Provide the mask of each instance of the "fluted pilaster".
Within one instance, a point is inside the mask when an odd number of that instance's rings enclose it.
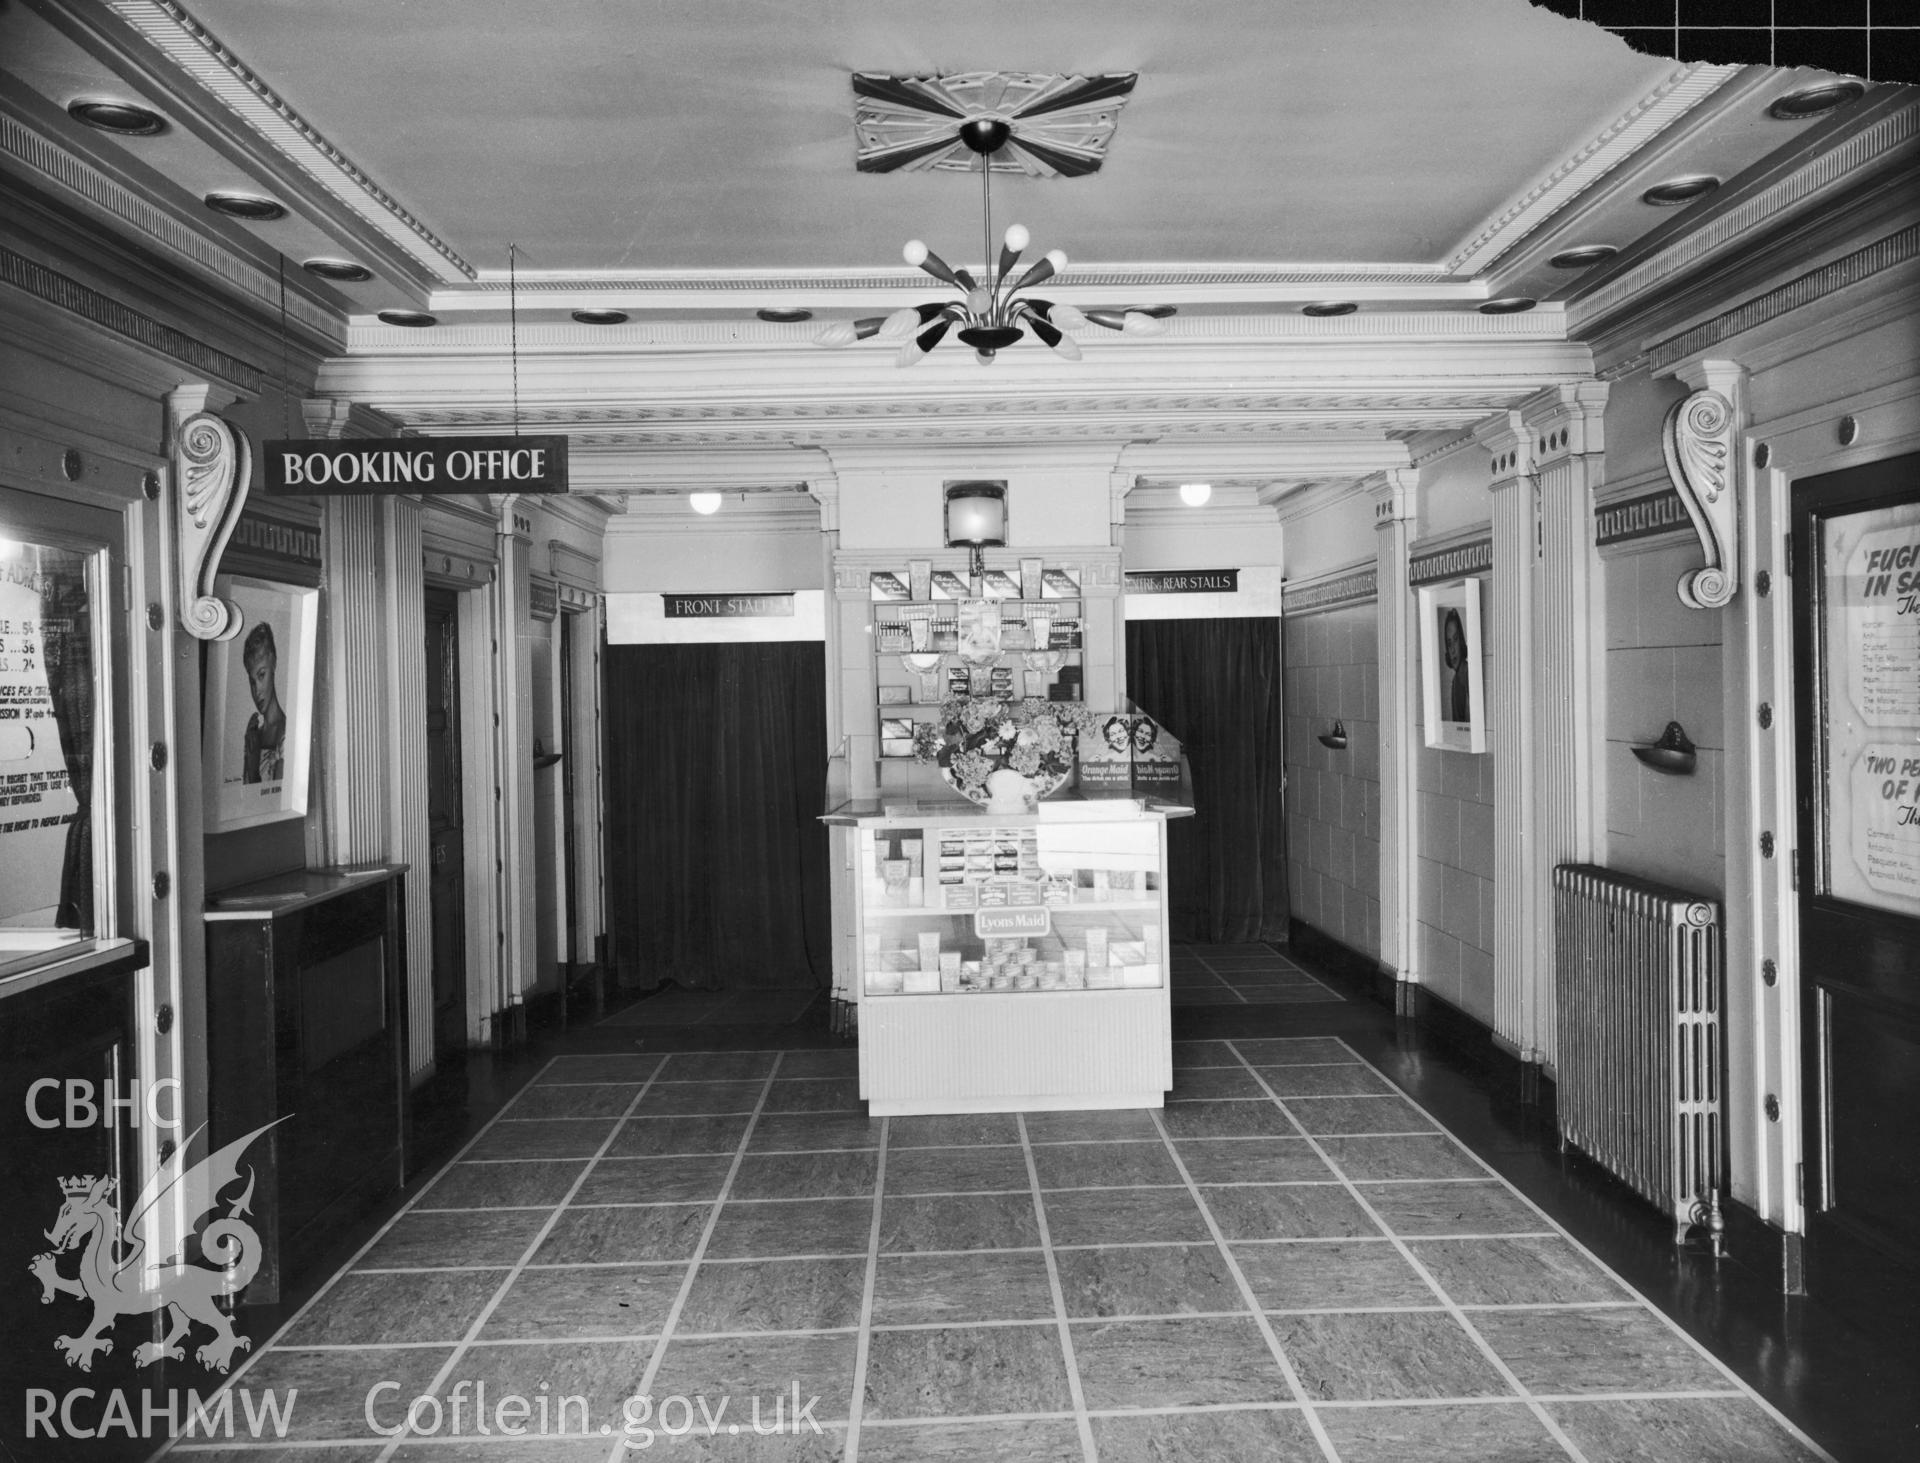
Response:
[[[1417,634],[1413,595],[1408,584],[1409,550],[1417,517],[1417,472],[1408,469],[1383,472],[1371,485],[1376,527],[1380,782],[1380,962],[1400,983],[1420,982],[1419,944],[1415,936],[1415,869],[1417,860],[1416,729],[1415,667],[1417,663]]]
[[[429,817],[427,799],[427,727],[422,518],[420,502],[411,498],[382,499],[384,526],[383,586],[385,619],[382,661],[389,678],[387,737],[393,766],[407,772],[392,779],[387,810],[391,859],[408,865],[405,884],[410,1073],[418,1078],[434,1066]]]

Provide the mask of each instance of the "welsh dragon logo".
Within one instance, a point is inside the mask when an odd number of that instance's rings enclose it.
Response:
[[[261,1240],[242,1216],[250,1213],[255,1180],[249,1166],[244,1190],[199,1235],[199,1252],[212,1266],[188,1259],[187,1244],[198,1224],[220,1208],[220,1191],[241,1180],[240,1157],[270,1122],[187,1168],[186,1155],[202,1130],[197,1130],[161,1164],[134,1201],[124,1237],[111,1177],[78,1176],[59,1180],[64,1201],[52,1228],[44,1233],[54,1248],[35,1257],[27,1268],[41,1283],[43,1305],[64,1294],[92,1302],[92,1322],[80,1335],[59,1336],[54,1344],[70,1364],[91,1372],[94,1356],[112,1352],[111,1330],[122,1315],[146,1316],[164,1307],[170,1314],[166,1338],[138,1345],[133,1353],[136,1365],[185,1358],[182,1343],[196,1321],[213,1330],[214,1337],[195,1351],[198,1361],[215,1372],[228,1372],[235,1352],[251,1345],[216,1304],[216,1298],[240,1293],[253,1278],[261,1263]],[[56,1268],[62,1255],[80,1250],[78,1273],[70,1278]]]

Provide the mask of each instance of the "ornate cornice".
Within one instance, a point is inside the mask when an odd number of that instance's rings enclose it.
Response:
[[[1413,554],[1409,559],[1408,582],[1411,587],[1472,575],[1491,572],[1493,564],[1493,542],[1490,534],[1481,534],[1469,540]]]
[[[245,395],[258,395],[266,378],[261,370],[49,268],[0,245],[0,285],[11,286],[175,360],[202,374],[230,384]]]
[[[1292,617],[1327,611],[1376,601],[1378,591],[1378,567],[1370,564],[1358,568],[1338,570],[1299,585],[1288,583],[1283,588],[1283,616]]]

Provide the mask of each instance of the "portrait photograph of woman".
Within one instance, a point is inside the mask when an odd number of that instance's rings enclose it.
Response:
[[[209,646],[203,720],[203,777],[208,831],[218,832],[305,814],[318,591],[238,578],[226,581],[222,595],[238,607],[242,622],[236,636]]]
[[[1447,585],[1422,587],[1419,591],[1423,705],[1426,746],[1456,751],[1485,752],[1486,734],[1481,673],[1483,661],[1478,580],[1468,579]]]

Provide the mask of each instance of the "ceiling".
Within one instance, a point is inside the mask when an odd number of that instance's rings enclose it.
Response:
[[[1734,189],[1676,209],[1643,203],[1645,188],[1680,175],[1751,176],[1845,120],[1774,121],[1767,103],[1819,74],[1674,63],[1522,0],[1215,0],[1201,8],[1141,0],[955,6],[930,0],[546,0],[133,0],[0,0],[0,121],[47,140],[156,214],[174,217],[232,254],[225,264],[148,222],[145,240],[266,300],[278,259],[349,258],[373,271],[369,282],[326,286],[297,273],[297,319],[338,350],[334,387],[426,431],[498,425],[469,402],[498,399],[502,346],[528,353],[522,384],[552,429],[598,430],[602,448],[668,449],[813,443],[834,392],[865,406],[912,399],[918,424],[1018,408],[1041,434],[1058,425],[1133,441],[1230,431],[1395,441],[1446,430],[1584,365],[1568,338],[1583,296],[1644,261],[1727,201]],[[1006,353],[991,384],[943,363],[897,394],[883,343],[830,355],[808,343],[819,322],[881,313],[942,292],[900,259],[901,242],[918,236],[959,265],[981,258],[979,187],[953,172],[857,171],[851,73],[935,76],[995,70],[1139,74],[1098,172],[1075,178],[994,177],[995,229],[1017,219],[1073,262],[1051,294],[1084,306],[1177,305],[1165,343],[1096,336],[1077,367],[1028,345]],[[168,121],[157,137],[117,138],[78,125],[64,109],[79,96],[141,101]],[[219,188],[265,194],[286,205],[287,218],[255,224],[214,217],[199,200]],[[68,169],[64,186],[101,222],[137,234],[144,214]],[[1348,343],[1376,354],[1373,362],[1297,365],[1289,347]],[[1551,255],[1581,244],[1610,244],[1619,255],[1587,271],[1550,266]],[[1383,354],[1440,346],[1450,364],[1388,371]],[[408,331],[374,319],[393,307],[432,311],[438,328]],[[600,330],[571,321],[579,307],[619,308],[630,321]],[[774,305],[812,310],[809,325],[762,324],[753,312]],[[1345,320],[1303,318],[1301,306],[1334,299],[1358,306]],[[1479,306],[1512,295],[1540,302],[1525,314],[1489,316]],[[673,432],[632,403],[667,403]],[[1500,356],[1463,373],[1458,363],[1480,347]],[[0,161],[33,175],[25,148]]]

